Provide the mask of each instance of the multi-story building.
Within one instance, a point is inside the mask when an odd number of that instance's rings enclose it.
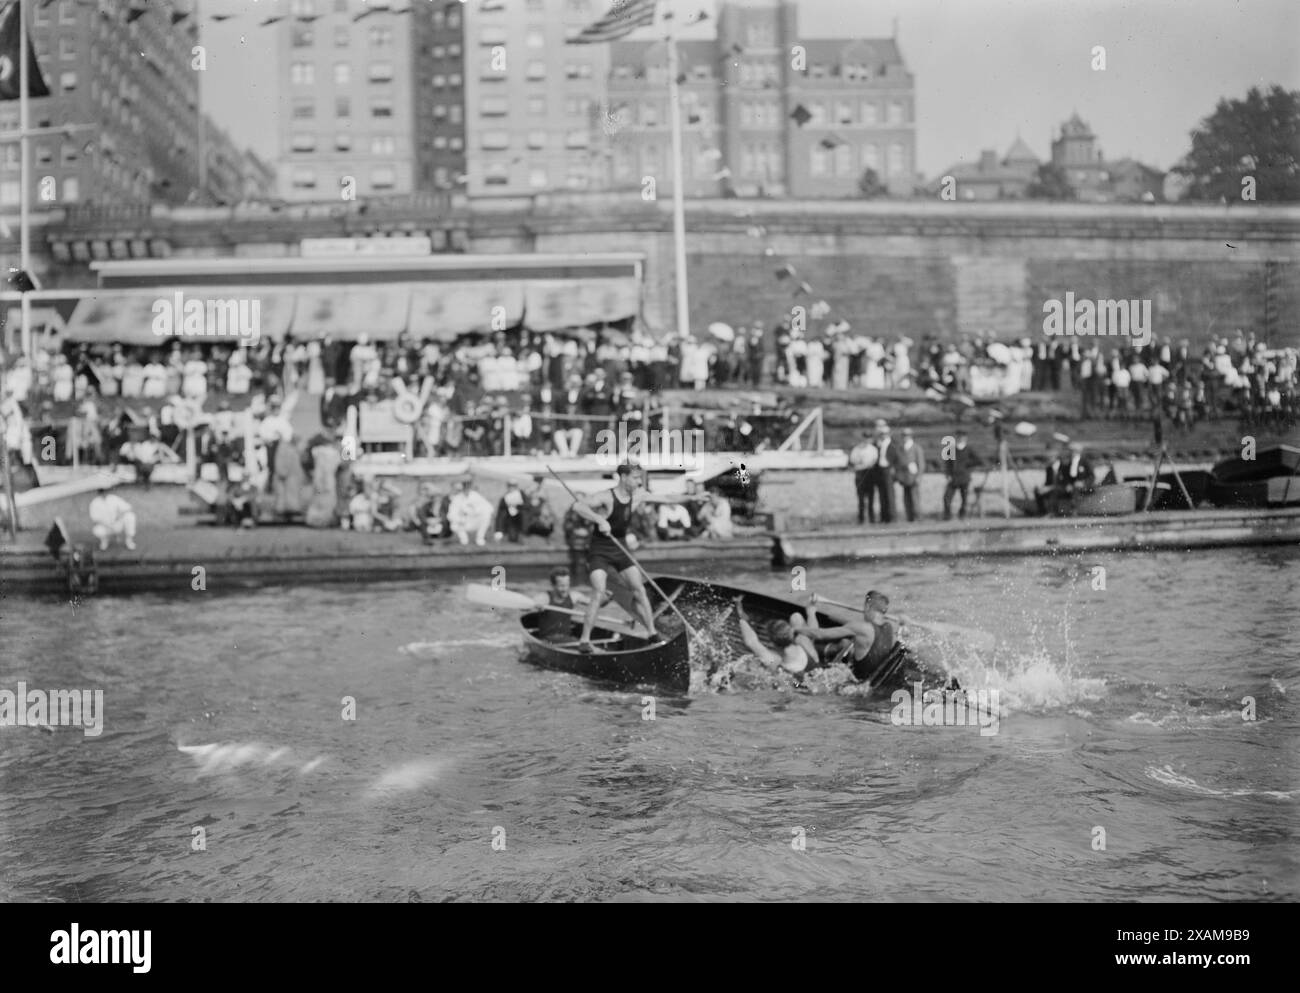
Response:
[[[34,129],[91,124],[94,128],[32,137],[29,204],[34,210],[74,204],[112,204],[155,201],[181,203],[229,196],[233,144],[215,125],[206,129],[207,191],[199,191],[198,75],[191,67],[192,49],[199,39],[193,15],[158,4],[148,7],[107,1],[64,0],[46,4],[27,2],[27,27],[50,96],[30,100],[28,125]],[[0,108],[0,207],[13,207],[20,200],[19,125],[19,105],[13,100]]]
[[[1063,171],[1066,180],[1079,200],[1095,202],[1162,200],[1164,195],[1164,172],[1127,158],[1108,162],[1096,144],[1096,136],[1076,112],[1063,125],[1051,144],[1051,163]]]
[[[281,144],[277,172],[282,197],[293,200],[329,200],[354,192],[356,196],[413,192],[415,188],[412,30],[409,18],[381,0],[290,0],[287,19],[278,23],[277,48],[281,78],[280,95]]]
[[[466,149],[465,56],[466,52],[464,7],[457,3],[433,3],[414,7],[411,12],[414,71],[413,120],[416,188],[421,191],[463,188],[467,178]]]
[[[796,4],[783,0],[761,3],[719,5],[715,39],[678,42],[684,130],[683,170],[685,190],[690,196],[763,195],[799,197],[856,196],[865,171],[871,169],[891,193],[909,195],[915,184],[915,106],[913,77],[904,64],[896,39],[807,39],[799,37]],[[610,183],[615,186],[641,181],[645,173],[661,177],[660,189],[672,189],[668,156],[666,50],[662,41],[621,41],[612,45],[607,104],[615,126],[608,127]]]
[[[601,185],[607,172],[598,143],[593,141],[593,129],[608,73],[609,45],[566,45],[566,39],[601,16],[608,5],[594,0],[493,0],[473,0],[465,5],[465,104],[469,194],[473,196],[516,195],[555,189],[588,190]]]

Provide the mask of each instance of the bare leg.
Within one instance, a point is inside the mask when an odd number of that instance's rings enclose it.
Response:
[[[592,588],[592,595],[585,614],[580,640],[580,644],[589,644],[592,630],[605,592],[606,586],[607,573],[602,569],[596,569],[591,572],[589,577]]]
[[[655,632],[653,614],[644,585],[638,570],[633,566],[620,574],[624,584],[629,588],[634,602],[634,610],[628,611],[646,627],[648,633],[653,636]]]

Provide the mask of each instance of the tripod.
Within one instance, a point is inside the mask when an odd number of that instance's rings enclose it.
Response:
[[[1030,495],[1020,475],[1020,465],[1010,453],[1009,444],[1004,437],[1002,420],[998,417],[993,423],[994,436],[998,447],[1002,495],[1004,503],[1004,518],[1009,519],[1011,507],[1007,474],[1009,467],[1014,474],[1025,501],[1032,504],[1036,502]],[[986,467],[980,485],[975,489],[981,518],[983,515],[982,497],[993,469],[991,465]]]
[[[1195,506],[1182,478],[1177,469],[1163,436],[1163,421],[1158,416],[1153,422],[1154,435],[1153,456],[1153,469],[1151,478],[1143,508],[1143,512],[1149,511],[1154,498],[1161,466],[1167,461],[1189,510]]]

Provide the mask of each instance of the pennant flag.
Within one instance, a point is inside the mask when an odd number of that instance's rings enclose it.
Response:
[[[743,55],[745,50],[741,45],[737,43],[733,43],[731,47],[731,51],[734,55],[739,56]]]
[[[19,0],[15,0],[0,11],[0,101],[20,99],[20,43],[27,45],[28,76],[27,97],[34,98],[49,96],[50,92],[41,72],[30,38],[19,40]]]
[[[654,23],[656,0],[617,0],[609,12],[603,17],[584,28],[578,35],[567,40],[567,44],[592,44],[618,40],[639,28],[648,26]]]
[[[811,285],[806,281],[800,283],[796,289],[794,295],[797,296],[802,294],[805,295],[810,295],[812,291]]]
[[[223,14],[219,14],[215,15],[212,15],[211,20],[218,22],[222,22],[230,19],[235,15]]]
[[[354,23],[358,22],[376,12],[377,8],[367,8],[355,15],[352,19]]]
[[[828,150],[833,150],[845,143],[835,135],[831,134],[821,140],[820,146]]]
[[[311,23],[317,20],[319,20],[322,15],[314,14],[309,14],[307,15],[297,15],[295,19],[305,23]]]
[[[128,8],[126,18],[126,23],[130,24],[137,20],[148,12],[147,7],[142,6],[140,7],[132,7]]]
[[[285,15],[271,16],[261,22],[259,26],[265,27],[281,21],[285,19]]]
[[[781,279],[787,278],[795,275],[795,270],[793,266],[787,263],[776,270],[775,273],[776,278]]]
[[[789,116],[794,120],[799,127],[803,127],[806,123],[812,119],[812,115],[802,104],[798,104],[793,110]]]
[[[171,24],[174,26],[184,21],[190,16],[190,12],[173,11],[170,16]]]

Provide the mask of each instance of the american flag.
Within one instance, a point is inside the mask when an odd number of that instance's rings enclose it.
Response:
[[[584,28],[579,34],[567,41],[571,44],[593,44],[618,40],[639,28],[653,25],[655,17],[656,0],[616,0],[611,9],[603,17]]]

